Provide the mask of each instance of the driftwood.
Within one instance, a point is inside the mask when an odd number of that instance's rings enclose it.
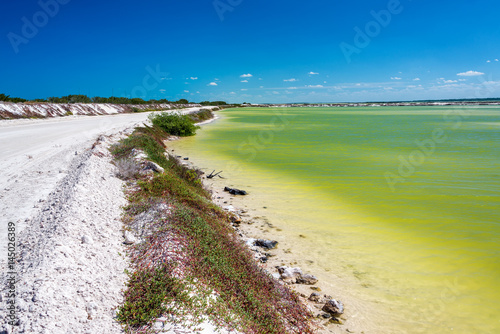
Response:
[[[213,170],[208,176],[207,174],[207,178],[210,179],[216,176],[219,176],[220,178],[224,178],[218,174],[222,173],[222,171],[219,172],[214,174],[215,170]]]

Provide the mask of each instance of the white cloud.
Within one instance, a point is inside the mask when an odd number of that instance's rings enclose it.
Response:
[[[211,82],[207,85],[212,86],[216,86],[219,85],[215,82]]]
[[[260,86],[259,88],[264,88],[264,86]]]
[[[201,92],[197,91],[195,92],[198,94]]]
[[[287,82],[295,82],[299,80],[295,78],[290,78],[292,79],[285,79],[282,81]]]
[[[230,92],[229,94],[233,95],[237,93],[234,92]]]
[[[397,77],[391,77],[391,80],[400,80],[403,78]]]
[[[161,93],[165,93],[166,91],[166,89],[161,89],[159,90]]]
[[[422,79],[418,78],[414,78],[413,81],[419,81]]]
[[[241,78],[248,78],[253,77],[253,75],[249,73],[247,74],[240,75]]]
[[[184,90],[184,93],[189,93],[189,91],[188,90]]]
[[[312,75],[317,75],[320,73],[314,72],[312,72],[312,71],[307,74]]]
[[[199,78],[197,77],[190,77],[191,80],[196,80]]]
[[[444,80],[444,83],[448,84],[451,83],[455,83],[458,81],[456,80]]]
[[[469,71],[460,73],[456,74],[459,76],[477,76],[484,75],[484,73],[476,71]]]
[[[240,82],[244,83],[248,83],[248,80],[243,80]]]
[[[496,59],[494,60],[497,62],[500,60]]]
[[[306,87],[311,88],[322,88],[325,86],[321,85],[309,85]]]
[[[485,62],[489,63],[492,61],[488,60]]]
[[[297,89],[297,87],[288,87],[288,89],[293,90]]]
[[[249,89],[241,89],[241,91],[247,91]]]
[[[458,79],[458,81],[462,82],[467,81],[467,79]]]

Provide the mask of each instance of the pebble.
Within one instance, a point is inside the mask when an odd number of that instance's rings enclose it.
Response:
[[[315,302],[320,302],[321,298],[321,295],[318,293],[313,293],[309,296],[308,300]]]
[[[93,241],[91,237],[86,235],[82,236],[81,240],[82,244],[92,244]]]
[[[315,276],[308,274],[304,274],[299,277],[298,277],[296,282],[299,284],[303,284],[312,285],[317,283],[318,281],[318,280]]]

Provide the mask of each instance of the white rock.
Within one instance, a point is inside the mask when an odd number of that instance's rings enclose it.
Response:
[[[248,238],[247,240],[246,238],[245,244],[250,248],[252,248],[254,246],[256,239],[254,238]]]
[[[137,241],[134,235],[130,231],[126,231],[124,232],[124,236],[125,240],[124,243],[128,245],[133,244]]]
[[[229,205],[222,208],[225,210],[231,212],[236,212],[236,209],[231,205]]]
[[[163,173],[164,171],[164,169],[162,167],[155,163],[150,161],[148,161],[146,165],[146,169],[150,169],[158,173]]]
[[[291,268],[285,266],[277,267],[280,274],[281,279],[286,280],[290,280],[294,282],[298,278],[303,274],[302,270],[299,268]]]
[[[155,322],[153,326],[153,330],[159,331],[158,330],[162,331],[161,330],[163,329],[164,325],[164,323],[160,321],[156,321],[158,322]]]

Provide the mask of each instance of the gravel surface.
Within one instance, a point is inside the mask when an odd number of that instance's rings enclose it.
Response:
[[[19,262],[16,269],[18,281],[16,287],[18,297],[16,301],[20,323],[15,332],[22,333],[121,333],[120,325],[114,321],[114,310],[120,302],[122,297],[121,290],[126,279],[124,270],[127,266],[127,260],[119,254],[124,254],[123,238],[121,230],[122,224],[120,220],[121,208],[126,202],[122,190],[123,182],[115,177],[115,168],[110,162],[111,156],[106,147],[120,136],[108,137],[100,136],[91,149],[85,150],[74,158],[70,164],[66,175],[44,201],[40,203],[40,212],[28,222],[28,226],[18,237],[17,253]],[[2,274],[2,283],[6,275]],[[3,330],[11,331],[7,326]],[[5,309],[1,313],[3,318]]]
[[[5,264],[6,258],[7,222],[15,222],[18,233],[23,231],[31,218],[36,216],[43,206],[43,202],[52,191],[56,188],[56,184],[69,175],[71,162],[91,146],[99,135],[109,135],[141,124],[147,120],[148,112],[137,114],[124,114],[109,116],[74,116],[35,120],[31,119],[9,120],[0,121],[0,185],[0,268]]]

